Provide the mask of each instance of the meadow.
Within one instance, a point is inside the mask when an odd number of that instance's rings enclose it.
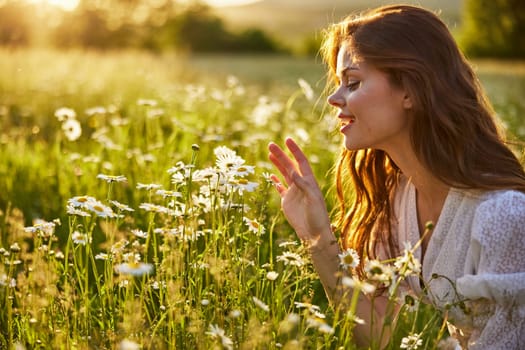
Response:
[[[306,149],[331,208],[329,173],[340,144],[335,116],[324,104],[324,69],[317,59],[270,56],[211,56],[155,55],[130,51],[107,54],[87,51],[13,50],[0,50],[0,251],[4,258],[0,268],[0,349],[351,349],[355,348],[351,329],[358,322],[351,304],[347,310],[329,306],[307,255],[280,212],[278,197],[267,176],[274,171],[267,158],[267,143],[292,136]],[[356,291],[348,300],[386,285],[393,299],[403,305],[398,317],[383,327],[393,333],[387,348],[434,349],[445,336],[446,316],[408,295],[398,297],[399,284],[407,274],[419,272],[410,250],[395,261],[377,267],[383,270],[366,284],[355,280],[343,281]],[[525,63],[480,61],[474,64],[510,140],[525,141]],[[523,146],[516,145],[516,152],[523,156]]]

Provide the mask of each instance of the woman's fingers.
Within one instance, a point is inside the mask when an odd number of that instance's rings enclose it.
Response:
[[[280,195],[284,195],[286,191],[286,189],[284,185],[282,184],[280,180],[276,175],[272,174],[271,176],[270,174],[270,179],[271,179],[275,187],[276,188]]]
[[[312,175],[313,173],[309,162],[306,156],[299,146],[295,142],[292,138],[287,138],[285,142],[288,148],[294,157],[296,161],[302,176],[308,175]]]
[[[291,182],[291,173],[295,170],[296,166],[294,162],[290,158],[279,146],[274,143],[269,143],[269,152],[270,150],[269,158],[272,162],[278,169],[284,177],[289,186]]]

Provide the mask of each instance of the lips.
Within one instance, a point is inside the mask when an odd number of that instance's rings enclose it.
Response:
[[[352,116],[346,115],[341,113],[338,117],[342,126],[341,127],[341,131],[347,127],[355,122],[355,118]]]

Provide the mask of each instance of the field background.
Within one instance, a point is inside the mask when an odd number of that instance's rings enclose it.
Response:
[[[348,15],[354,13],[378,6],[397,3],[396,1],[368,0],[304,0],[263,0],[242,6],[219,7],[214,10],[233,28],[239,28],[251,26],[261,28],[293,46],[300,42],[313,33],[317,33],[331,23],[336,22]],[[423,6],[439,13],[453,31],[460,24],[463,1],[459,0],[410,0],[401,2],[403,3]]]
[[[329,308],[321,287],[304,251],[280,212],[278,196],[267,180],[267,173],[275,171],[267,159],[267,142],[281,143],[287,135],[294,137],[307,153],[331,208],[329,173],[340,144],[334,112],[326,107],[325,70],[317,57],[266,55],[191,55],[179,53],[156,54],[129,50],[104,52],[78,49],[62,51],[43,48],[23,49],[0,49],[0,248],[5,260],[0,267],[0,304],[5,311],[0,317],[0,347],[10,348],[16,344],[31,349],[114,349],[126,339],[143,348],[166,348],[311,349],[354,348],[350,329],[354,321]],[[352,10],[387,2],[361,1],[289,1],[267,0],[249,5],[217,9],[232,27],[254,26],[263,27],[293,46]],[[525,126],[525,62],[474,60],[473,64],[503,126],[520,157],[524,158]],[[211,204],[191,197],[202,189],[190,180],[175,182],[167,169],[186,177],[191,170],[216,166],[216,147],[228,147],[255,169],[244,179],[236,178],[229,190],[210,193],[202,190]],[[440,315],[424,309],[415,315],[407,313],[388,348],[398,350],[401,338],[418,331],[428,350],[437,346]],[[441,11],[455,33],[460,24],[460,2],[435,0],[418,2]],[[55,113],[63,108],[72,109],[82,130],[77,140],[68,140]],[[78,196],[91,196],[101,201],[87,219],[68,212],[67,204]],[[180,193],[175,206],[151,190],[145,191],[140,184],[155,184]],[[101,217],[112,199],[133,209],[122,217]],[[136,268],[140,260],[156,272],[137,276],[122,274],[121,263]],[[143,210],[145,202],[185,210],[173,216]],[[236,192],[236,186],[252,182],[260,184],[255,191]],[[124,176],[127,181],[106,183],[100,176]],[[53,224],[53,233],[45,232],[39,218]],[[299,84],[300,78],[312,88],[312,97]],[[176,235],[165,235],[166,228],[182,230]],[[84,244],[79,237],[92,238],[92,244]],[[100,254],[115,255],[99,261]]]

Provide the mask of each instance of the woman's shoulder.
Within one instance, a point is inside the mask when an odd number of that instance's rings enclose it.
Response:
[[[476,209],[474,219],[474,231],[478,239],[482,240],[498,240],[505,239],[523,238],[525,231],[525,193],[514,190],[499,190],[484,192],[481,196],[479,204]]]
[[[480,194],[479,193],[480,201],[477,211],[490,216],[497,216],[502,215],[506,216],[513,215],[523,215],[525,220],[525,193],[515,190],[496,190],[494,191],[487,191]]]

